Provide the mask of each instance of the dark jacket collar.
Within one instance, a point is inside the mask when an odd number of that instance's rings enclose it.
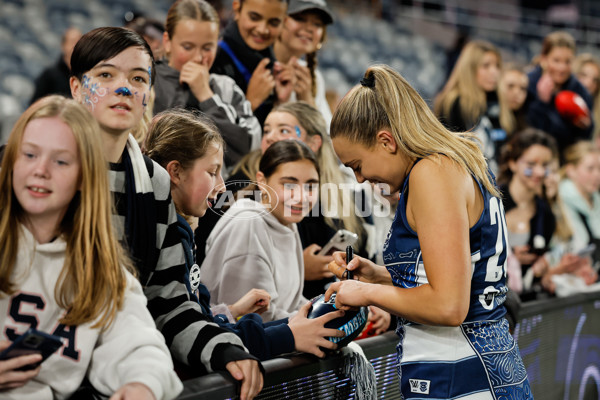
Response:
[[[241,36],[236,22],[231,20],[223,32],[222,40],[226,41],[237,57],[248,69],[249,71],[253,71],[261,60],[265,58],[268,58],[275,61],[274,53],[271,46],[261,51],[254,50],[247,45]]]

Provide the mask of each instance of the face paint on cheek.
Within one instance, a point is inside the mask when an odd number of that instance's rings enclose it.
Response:
[[[149,80],[149,87],[153,86],[152,85],[152,68],[150,67],[149,66],[147,72],[148,70]]]
[[[299,127],[297,126],[295,126],[295,130],[297,137],[297,138],[301,138],[301,131]]]
[[[84,104],[88,106],[94,111],[95,106],[99,101],[99,97],[104,97],[108,92],[107,88],[102,87],[96,82],[92,82],[90,78],[86,75],[83,75],[82,79],[82,83],[84,98]]]
[[[145,92],[141,95],[141,104],[144,108],[144,110],[147,106],[147,97],[149,97],[149,93]],[[136,92],[133,94],[137,102],[140,98],[140,93],[136,91]]]
[[[529,167],[524,169],[523,174],[527,177],[531,177],[533,174],[533,168]]]

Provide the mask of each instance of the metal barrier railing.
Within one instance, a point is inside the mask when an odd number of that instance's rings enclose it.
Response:
[[[600,291],[561,299],[553,299],[522,304],[514,335],[518,342],[527,369],[532,390],[536,398],[548,400],[597,400],[600,387]],[[266,372],[264,388],[257,399],[354,399],[354,386],[343,373],[344,352],[338,352],[323,359],[303,354],[292,355],[263,362]],[[380,336],[357,341],[375,368],[377,376],[378,399],[400,399],[396,365],[396,346],[398,338],[392,331]],[[237,387],[233,379],[223,374],[213,374],[184,381],[185,388],[179,400],[204,399],[222,399],[237,398]]]

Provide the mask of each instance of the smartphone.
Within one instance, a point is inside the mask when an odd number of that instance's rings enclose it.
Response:
[[[322,256],[325,255],[330,255],[336,251],[345,251],[346,247],[354,245],[358,239],[358,235],[350,231],[343,229],[339,229],[336,233],[328,242],[317,254]]]
[[[0,361],[10,359],[16,357],[38,353],[42,355],[42,359],[40,362],[27,365],[20,368],[19,370],[28,370],[36,368],[43,361],[59,349],[64,344],[60,337],[42,332],[35,329],[31,328],[19,337],[7,348],[0,353]]]
[[[586,246],[586,247],[581,249],[576,252],[576,255],[580,257],[587,257],[592,255],[596,249],[596,245],[593,242]]]

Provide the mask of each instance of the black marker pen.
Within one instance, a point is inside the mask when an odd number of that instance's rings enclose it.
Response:
[[[348,266],[349,262],[353,259],[353,249],[351,245],[346,246],[346,262]],[[347,269],[343,273],[342,277],[344,277],[349,280],[353,279],[353,272]]]

